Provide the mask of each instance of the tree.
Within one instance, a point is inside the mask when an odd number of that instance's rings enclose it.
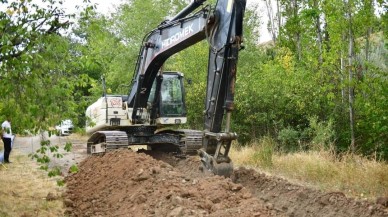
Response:
[[[11,1],[1,1],[6,10],[0,12],[0,112],[0,119],[9,115],[13,117],[13,125],[14,133],[25,133],[26,131],[36,134],[48,131],[50,136],[54,131],[50,130],[63,119],[73,118],[77,115],[79,104],[76,100],[79,95],[78,90],[88,85],[88,77],[78,71],[79,66],[75,60],[77,56],[72,53],[70,40],[64,34],[70,24],[70,19],[74,15],[66,15],[61,6],[61,1],[49,0],[43,1],[38,4],[29,0]],[[51,146],[42,136],[41,147],[38,151],[43,157],[37,157],[38,153],[33,155],[41,163],[45,164],[49,162],[48,154],[60,157],[57,153],[58,146]],[[55,169],[48,174],[57,174],[59,170]],[[71,145],[67,144],[65,148],[69,150]],[[48,169],[47,165],[41,168]]]
[[[61,118],[73,116],[77,108],[73,98],[77,86],[84,85],[85,79],[81,74],[74,74],[73,56],[71,55],[69,40],[61,35],[70,24],[70,19],[74,15],[66,15],[61,7],[61,2],[52,0],[46,1],[47,5],[37,4],[30,1],[14,1],[4,6],[6,10],[0,12],[0,50],[0,84],[1,116],[12,115],[15,125],[15,132],[25,129],[47,129],[55,125]],[[8,1],[1,1],[5,5]]]
[[[299,0],[293,0],[291,1],[282,1],[284,8],[283,14],[286,18],[285,24],[283,28],[284,34],[282,36],[283,43],[286,44],[287,39],[291,41],[292,43],[291,45],[295,51],[297,55],[298,60],[301,60],[302,56],[302,48],[301,39],[302,31],[300,23],[300,16],[299,16],[301,5],[301,1]],[[288,38],[284,38],[283,36],[287,37]]]
[[[21,0],[23,1],[14,1],[7,5],[5,11],[0,11],[0,20],[1,18],[0,27],[0,57],[1,67],[5,67],[9,61],[19,58],[23,55],[27,55],[34,51],[40,38],[53,34],[57,34],[60,30],[68,27],[69,23],[68,18],[73,15],[65,15],[62,9],[55,7],[56,1],[54,0],[49,0],[48,3],[47,8],[39,6],[36,4],[29,1]],[[9,1],[1,0],[3,4],[7,3]],[[61,20],[65,17],[65,21]]]

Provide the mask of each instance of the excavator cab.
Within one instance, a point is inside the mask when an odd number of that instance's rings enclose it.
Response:
[[[155,91],[159,90],[159,98],[156,103],[156,124],[182,124],[187,122],[186,113],[186,108],[184,96],[185,95],[183,83],[183,74],[179,72],[164,72],[162,76],[160,87],[158,87],[158,79],[156,79],[151,90],[150,95],[148,102],[155,102]]]
[[[160,115],[162,117],[181,117],[186,116],[186,110],[184,98],[183,77],[180,73],[169,73],[163,75],[163,80],[161,88],[161,92]]]

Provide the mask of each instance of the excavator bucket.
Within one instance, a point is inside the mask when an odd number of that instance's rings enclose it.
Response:
[[[231,161],[217,162],[214,157],[208,154],[202,149],[201,148],[198,152],[200,156],[202,164],[200,168],[203,172],[209,172],[219,176],[230,177],[233,171],[233,165]]]
[[[232,162],[228,163],[217,163],[215,162],[213,166],[212,172],[216,175],[227,177],[230,177],[233,172],[233,166]]]

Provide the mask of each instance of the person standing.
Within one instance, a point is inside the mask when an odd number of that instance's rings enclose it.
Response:
[[[12,137],[11,123],[11,119],[9,118],[7,118],[7,120],[3,122],[1,126],[2,130],[1,136],[4,144],[4,163],[11,163],[9,160],[9,156],[11,152],[12,148]]]

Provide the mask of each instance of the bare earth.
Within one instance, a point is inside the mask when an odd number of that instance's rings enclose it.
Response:
[[[53,144],[63,144],[69,141],[73,143],[73,152],[64,154],[64,158],[57,160],[52,164],[64,166],[64,171],[67,188],[64,198],[64,202],[67,208],[66,215],[73,216],[196,216],[319,216],[388,216],[387,204],[370,203],[365,201],[357,201],[347,197],[342,192],[321,192],[305,187],[293,184],[286,180],[270,176],[245,168],[236,168],[231,178],[227,178],[201,173],[198,168],[200,164],[198,156],[191,156],[184,159],[161,153],[134,152],[130,150],[119,150],[107,153],[101,156],[86,156],[86,139],[70,135],[70,137],[51,137]],[[25,152],[30,152],[33,138],[17,138]],[[75,174],[68,174],[67,169],[74,163],[79,164],[79,172]]]

